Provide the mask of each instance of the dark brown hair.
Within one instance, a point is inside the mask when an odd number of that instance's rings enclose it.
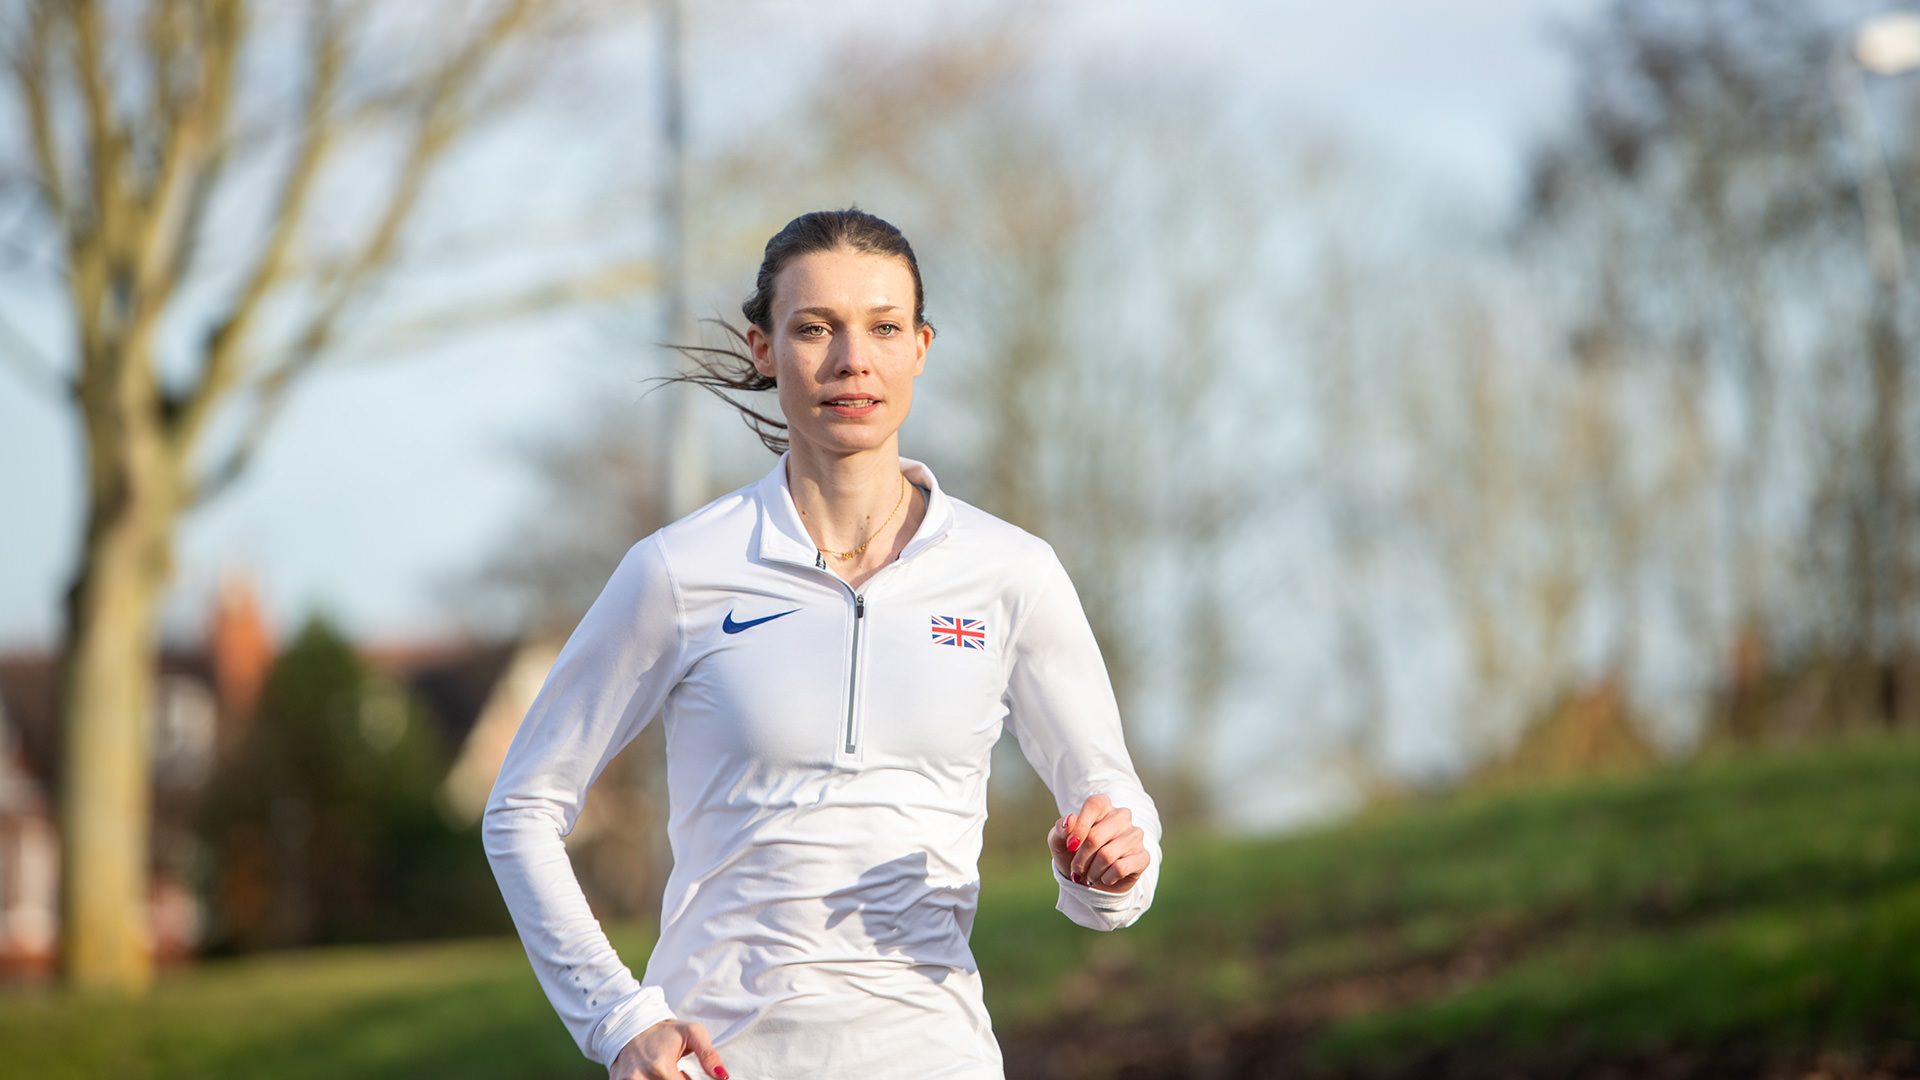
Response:
[[[889,222],[853,207],[843,210],[809,212],[792,220],[768,241],[753,291],[740,308],[748,323],[771,335],[771,311],[777,274],[800,256],[842,249],[902,259],[910,274],[914,287],[913,318],[915,330],[927,325],[922,279],[913,250],[903,234]],[[779,454],[787,449],[786,423],[740,400],[734,394],[775,389],[776,380],[760,374],[753,364],[745,332],[722,319],[708,320],[721,328],[734,342],[729,346],[677,345],[672,347],[693,362],[697,369],[661,381],[702,386],[729,404],[769,449]]]

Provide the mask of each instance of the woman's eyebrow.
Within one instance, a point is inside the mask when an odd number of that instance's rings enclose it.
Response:
[[[832,318],[838,315],[837,309],[821,306],[794,309],[793,316],[812,316],[828,318]],[[881,304],[868,309],[868,314],[881,314],[906,310],[897,304]]]

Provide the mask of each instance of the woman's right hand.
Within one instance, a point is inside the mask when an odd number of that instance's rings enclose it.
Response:
[[[719,1080],[730,1080],[703,1024],[669,1020],[657,1023],[629,1041],[609,1068],[609,1080],[684,1080],[678,1064],[685,1055],[694,1053],[705,1072]]]

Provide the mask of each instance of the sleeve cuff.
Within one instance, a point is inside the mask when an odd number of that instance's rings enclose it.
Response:
[[[1107,892],[1076,883],[1062,874],[1057,865],[1053,865],[1053,875],[1063,893],[1074,896],[1090,908],[1101,911],[1117,911],[1127,909],[1140,885],[1140,878],[1127,891],[1118,893]]]
[[[629,1001],[616,1008],[604,1023],[601,1035],[596,1041],[594,1058],[602,1065],[609,1067],[628,1042],[649,1028],[659,1023],[676,1018],[657,987],[645,987]]]

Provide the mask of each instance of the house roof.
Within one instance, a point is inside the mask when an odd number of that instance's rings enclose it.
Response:
[[[505,641],[375,647],[362,653],[370,667],[401,683],[428,707],[443,751],[449,760],[459,752],[492,692],[519,647],[519,642]],[[60,731],[61,665],[58,653],[29,652],[0,656],[0,705],[6,728],[11,729],[18,766],[51,794],[57,792]],[[198,651],[164,650],[160,660],[160,674],[191,677],[211,688],[215,685],[214,663],[207,653]]]
[[[425,704],[433,716],[443,751],[451,758],[464,743],[488,699],[518,649],[518,641],[470,642],[423,646],[384,646],[364,650],[361,654],[370,667],[398,681]]]

